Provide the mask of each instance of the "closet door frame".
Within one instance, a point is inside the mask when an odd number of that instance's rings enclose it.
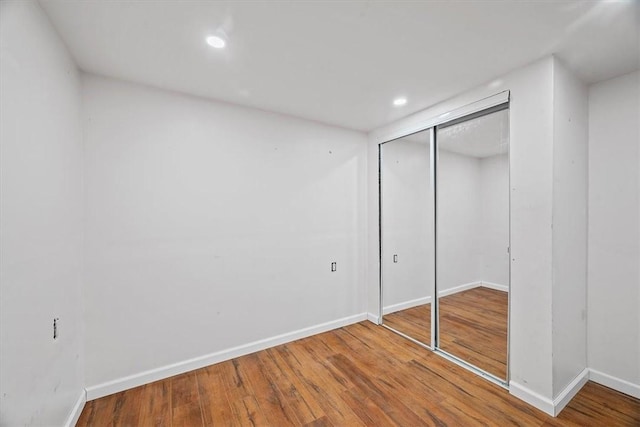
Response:
[[[414,338],[384,323],[384,285],[383,245],[383,197],[382,184],[383,186],[382,169],[382,147],[386,144],[408,136],[423,132],[429,130],[429,145],[430,183],[429,188],[434,202],[435,198],[434,168],[435,164],[433,159],[435,136],[435,127],[431,126],[378,144],[378,202],[379,264],[379,278],[380,282],[379,291],[379,324],[397,334],[429,350],[435,350],[435,345],[434,332],[436,328],[434,322],[436,315],[434,308],[435,300],[437,300],[435,292],[435,267],[430,291],[431,295],[430,324],[430,343],[425,343]],[[435,205],[433,205],[432,221],[429,225],[435,233]],[[435,234],[434,235],[434,252],[435,250]]]
[[[437,280],[437,150],[437,126],[457,121],[464,121],[470,119],[472,115],[482,115],[483,111],[505,104],[510,108],[510,91],[507,90],[427,119],[411,125],[397,131],[387,139],[378,143],[378,214],[379,272],[379,304],[378,323],[431,351],[484,378],[504,388],[509,390],[510,370],[510,334],[511,306],[511,254],[509,257],[509,282],[507,334],[507,364],[506,379],[500,379],[462,360],[443,351],[438,348],[439,332],[439,304]],[[433,215],[434,247],[434,263],[431,317],[431,347],[426,345],[383,324],[383,300],[384,295],[383,274],[382,207],[382,145],[403,137],[426,130],[431,128],[430,143],[430,169],[434,211]],[[511,253],[511,191],[509,190],[509,252]],[[509,189],[511,176],[511,147],[508,152],[509,174]],[[511,126],[509,126],[509,145],[511,146]]]
[[[434,251],[435,261],[434,265],[435,301],[433,308],[432,319],[435,329],[432,339],[433,351],[451,361],[508,390],[510,375],[510,331],[511,309],[511,193],[511,138],[509,125],[509,147],[507,151],[508,173],[508,226],[509,241],[508,246],[508,288],[506,366],[506,378],[501,378],[478,367],[465,360],[454,355],[440,348],[440,325],[439,320],[440,310],[438,292],[438,277],[437,273],[438,263],[438,187],[437,182],[439,154],[438,145],[438,129],[443,128],[504,110],[510,110],[510,103],[508,98],[506,101],[441,123],[434,127],[432,159],[436,162],[432,170],[432,181],[435,185],[434,198],[434,236],[435,246]]]

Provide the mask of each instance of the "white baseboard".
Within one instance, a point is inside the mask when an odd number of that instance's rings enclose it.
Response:
[[[426,297],[419,298],[412,300],[403,302],[387,306],[383,308],[383,315],[390,314],[399,311],[430,303],[431,301],[431,295]]]
[[[509,381],[509,390],[510,394],[552,416],[555,416],[554,403],[551,399],[547,398],[532,390],[520,384],[513,381]]]
[[[83,389],[81,392],[79,397],[75,404],[71,410],[64,425],[66,427],[74,427],[77,423],[78,420],[87,401],[87,395],[86,390]]]
[[[377,325],[379,325],[380,324],[379,317],[378,315],[375,315],[371,313],[367,313],[367,319],[371,322]]]
[[[593,369],[590,369],[589,377],[592,381],[633,397],[640,399],[640,385],[636,384],[630,382],[604,373]]]
[[[86,388],[86,400],[92,400],[115,393],[204,367],[269,348],[359,322],[368,319],[367,312],[356,315],[350,316],[265,339],[228,349],[179,362],[96,385]]]
[[[476,282],[472,282],[453,287],[448,289],[441,290],[437,293],[439,297],[443,297],[475,288],[481,286],[482,282],[480,281],[474,281]]]
[[[505,292],[508,292],[509,290],[508,286],[491,282],[483,281],[481,281],[481,286],[487,288]]]
[[[588,381],[590,377],[590,372],[588,368],[585,368],[553,401],[554,411],[554,415],[552,416],[557,416],[571,400],[582,388]]]
[[[589,368],[585,368],[556,398],[552,400],[535,392],[524,386],[513,381],[509,382],[509,390],[511,394],[520,399],[553,417],[556,417],[589,380],[590,376]]]
[[[475,288],[480,287],[484,287],[505,292],[508,292],[509,289],[507,285],[504,285],[491,282],[483,281],[476,281],[467,283],[451,288],[442,290],[438,292],[439,297],[443,297]]]

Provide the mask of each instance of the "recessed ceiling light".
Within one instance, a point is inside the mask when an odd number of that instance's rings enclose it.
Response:
[[[407,103],[407,99],[405,97],[401,97],[393,100],[393,105],[396,106],[402,106],[406,104]]]
[[[208,36],[206,39],[207,44],[208,44],[213,47],[219,49],[223,48],[226,46],[226,42],[222,37],[211,35],[213,36]]]

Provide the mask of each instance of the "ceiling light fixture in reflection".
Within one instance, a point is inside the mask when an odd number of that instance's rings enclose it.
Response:
[[[213,35],[206,37],[206,40],[207,44],[217,49],[221,49],[225,47],[226,43],[225,39],[219,36]]]
[[[393,105],[397,107],[406,105],[407,103],[407,98],[403,97],[400,97],[393,100]]]

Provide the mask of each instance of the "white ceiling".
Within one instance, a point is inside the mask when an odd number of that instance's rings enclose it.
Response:
[[[427,1],[423,2],[321,1],[224,2],[167,0],[123,1],[41,0],[42,5],[83,70],[181,92],[269,110],[354,129],[367,131],[420,110],[546,55],[555,53],[586,82],[595,82],[638,69],[640,58],[638,31],[639,7],[636,1]],[[205,44],[205,35],[224,30],[229,38],[225,50],[215,50]],[[405,95],[409,101],[405,107],[394,108],[391,104],[393,97]]]

